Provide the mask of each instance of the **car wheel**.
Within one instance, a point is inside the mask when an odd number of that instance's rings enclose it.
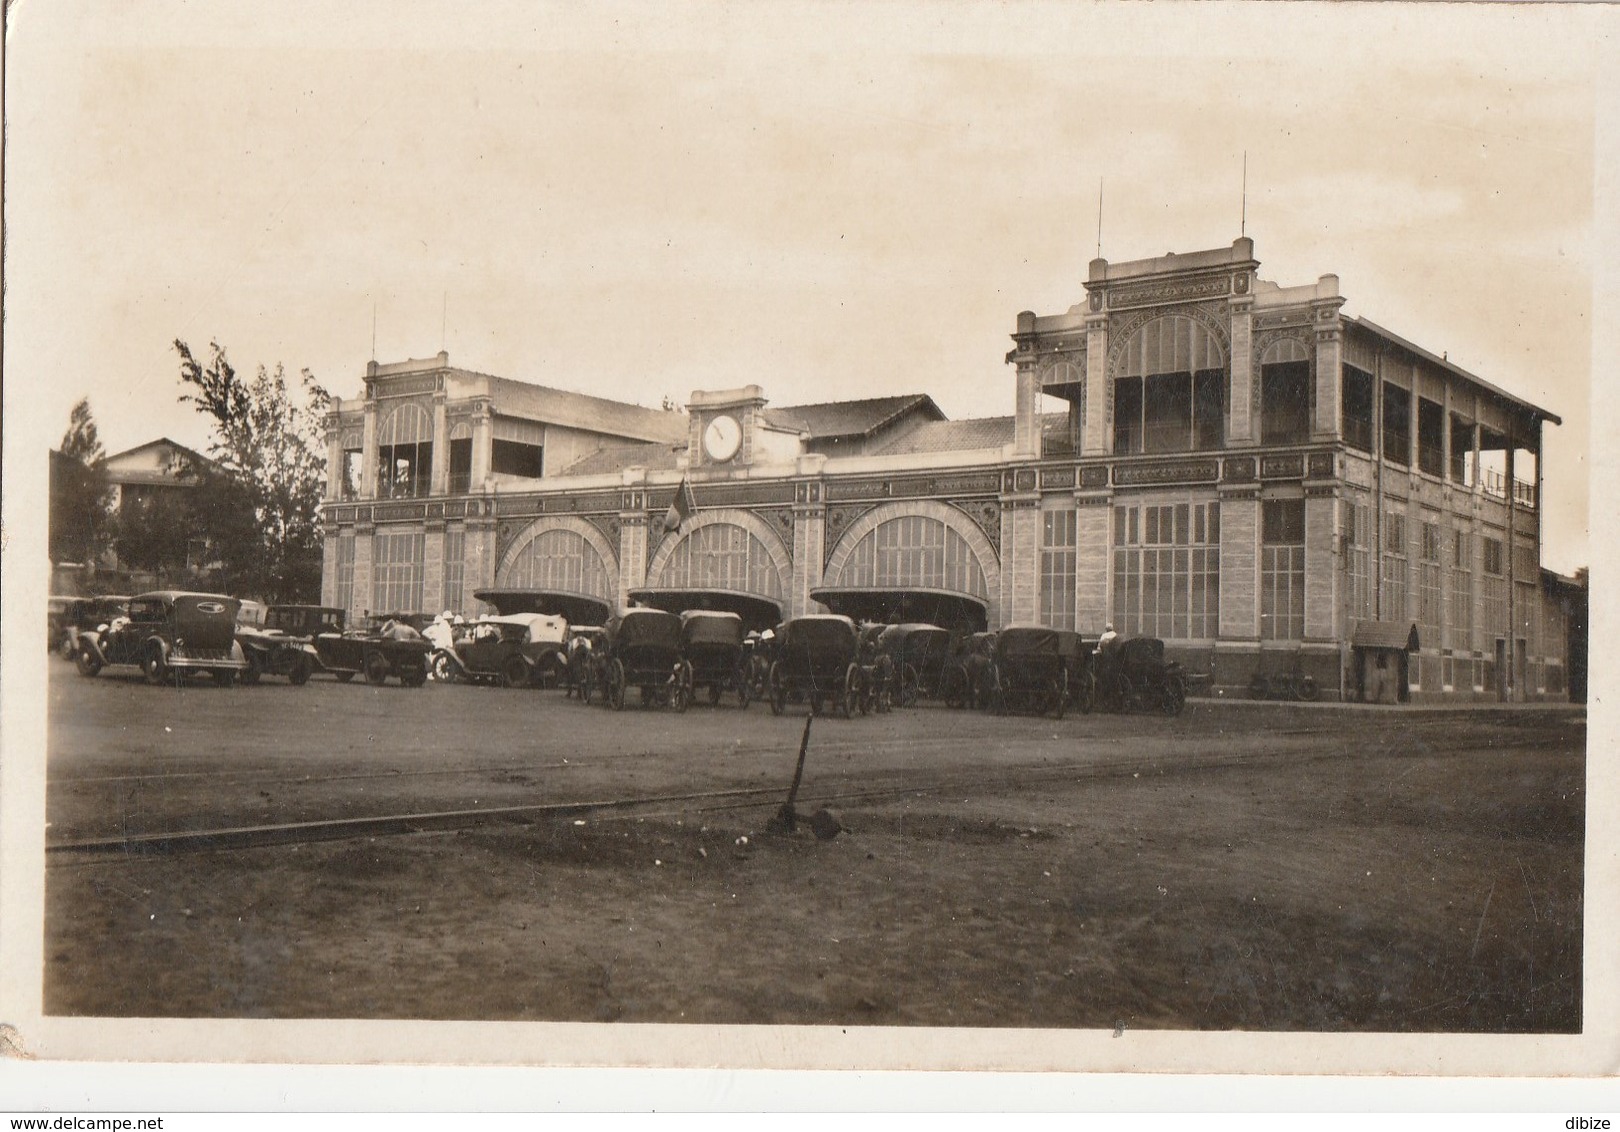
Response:
[[[674,685],[671,689],[671,703],[676,713],[684,713],[692,703],[694,689],[692,671],[689,664],[683,662],[678,666],[674,679]],[[719,690],[711,685],[712,702],[718,703],[718,695],[713,694]]]
[[[147,683],[154,686],[161,685],[167,682],[169,675],[169,667],[160,646],[155,644],[150,646],[143,657],[141,666],[143,674]]]
[[[1182,680],[1172,677],[1167,682],[1163,691],[1161,707],[1165,715],[1173,717],[1179,715],[1185,705],[1186,693],[1185,686]]]
[[[529,683],[530,677],[527,664],[521,656],[513,655],[506,658],[501,667],[501,680],[504,687],[511,688],[523,687]]]
[[[337,671],[334,674],[338,682],[346,684],[353,680],[356,674],[352,671]]]
[[[581,704],[588,706],[591,702],[594,690],[593,678],[587,670],[579,685],[579,696]]]
[[[307,654],[299,653],[295,657],[288,675],[289,683],[295,686],[301,686],[309,680],[313,671],[313,664]]]
[[[454,682],[455,676],[453,665],[449,656],[442,650],[433,655],[431,663],[431,674],[435,680],[446,683]]]
[[[240,674],[240,681],[245,686],[252,686],[259,683],[261,675],[261,670],[257,656],[254,652],[249,651],[246,653],[247,667]]]
[[[1059,720],[1063,719],[1068,705],[1068,687],[1065,675],[1061,675],[1054,680],[1054,686],[1051,696],[1054,706],[1054,717]]]
[[[91,678],[97,676],[102,666],[98,659],[91,653],[88,647],[83,647],[74,658],[78,672],[82,677]]]
[[[382,686],[390,674],[390,665],[386,657],[379,651],[375,651],[368,654],[364,660],[364,674],[368,683],[374,686]]]
[[[420,668],[412,669],[401,675],[401,681],[404,686],[412,688],[419,688],[426,685],[428,677],[428,672],[425,662]]]
[[[1296,694],[1301,701],[1315,701],[1319,694],[1319,687],[1313,677],[1306,675],[1300,677],[1296,685]]]
[[[1075,696],[1075,705],[1082,714],[1090,714],[1096,706],[1096,686],[1094,677],[1089,674],[1080,677]]]
[[[864,713],[864,705],[862,701],[862,685],[860,669],[853,662],[846,670],[843,693],[840,705],[841,713],[845,719],[851,718],[857,707],[861,707]]]

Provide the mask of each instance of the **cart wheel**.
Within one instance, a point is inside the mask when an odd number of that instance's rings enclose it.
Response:
[[[769,689],[769,703],[773,715],[779,716],[783,714],[786,701],[786,692],[778,664],[772,664],[767,681]]]
[[[1055,705],[1054,710],[1054,717],[1059,720],[1063,719],[1067,709],[1069,688],[1066,673],[1060,673],[1055,682],[1055,687],[1052,696]]]
[[[1180,678],[1172,677],[1166,683],[1162,698],[1162,709],[1165,715],[1173,717],[1179,715],[1185,705],[1186,693],[1185,683]]]
[[[506,658],[501,667],[500,673],[503,686],[509,688],[523,687],[529,683],[530,679],[528,666],[523,657],[514,654]]]
[[[1302,701],[1315,701],[1319,694],[1319,688],[1314,678],[1308,675],[1303,675],[1298,680],[1295,686],[1296,696]]]
[[[352,681],[355,675],[354,671],[339,671],[334,674],[338,682],[346,684]]]
[[[91,678],[97,676],[102,666],[87,646],[83,646],[74,658],[78,672],[82,677]]]
[[[288,675],[289,682],[295,686],[301,686],[308,682],[313,671],[313,664],[308,655],[300,652],[295,657]],[[248,672],[243,672],[243,682],[248,683]],[[251,666],[248,671],[252,671]]]
[[[904,664],[900,672],[900,686],[899,705],[908,708],[914,706],[919,696],[920,684],[920,678],[915,668],[910,664]]]
[[[615,659],[609,666],[607,676],[606,701],[615,710],[624,710],[626,687],[625,683],[626,677],[623,664]]]
[[[851,718],[857,706],[865,714],[865,705],[862,696],[862,684],[860,668],[852,662],[846,670],[843,692],[840,705],[841,713],[845,719]]]
[[[1087,671],[1078,678],[1074,690],[1074,699],[1075,705],[1082,714],[1090,714],[1095,707],[1096,695],[1095,676]]]
[[[258,685],[262,672],[256,653],[249,650],[246,654],[247,666],[240,674],[240,681],[245,686]]]
[[[684,663],[677,671],[670,692],[671,705],[676,713],[684,713],[691,704],[693,697],[693,689],[690,670]]]
[[[149,646],[142,660],[142,671],[147,683],[154,686],[166,683],[170,675],[169,668],[160,646],[155,643]]]
[[[718,682],[713,682],[708,687],[708,699],[711,707],[717,707],[721,700],[724,690]]]
[[[364,674],[368,683],[374,686],[382,686],[386,681],[390,673],[390,665],[386,657],[380,651],[372,651],[364,658]]]
[[[1271,682],[1263,673],[1257,673],[1252,678],[1249,687],[1249,691],[1252,698],[1264,700],[1269,698],[1271,694]]]
[[[748,708],[752,698],[752,691],[745,671],[739,671],[735,677],[735,683],[739,708],[744,710]]]
[[[594,689],[593,679],[588,669],[583,675],[578,686],[580,704],[588,706],[591,702]]]
[[[1002,684],[999,666],[993,661],[987,670],[986,690],[984,696],[988,708],[994,715],[1003,715],[1007,713],[1007,699],[1005,690]]]

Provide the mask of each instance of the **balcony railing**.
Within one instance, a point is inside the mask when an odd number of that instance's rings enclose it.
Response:
[[[377,497],[381,499],[398,499],[424,497],[430,494],[430,479],[426,474],[404,477],[394,480],[379,480]]]
[[[1481,469],[1481,487],[1484,493],[1500,499],[1508,499],[1508,489],[1507,478],[1503,473],[1490,469]],[[1517,505],[1532,509],[1537,508],[1536,485],[1516,478],[1512,482],[1512,501]]]

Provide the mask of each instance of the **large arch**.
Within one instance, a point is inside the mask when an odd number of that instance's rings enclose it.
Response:
[[[573,589],[604,600],[614,607],[618,604],[619,572],[616,550],[596,527],[582,519],[570,516],[554,516],[537,519],[519,533],[502,556],[496,572],[495,583],[497,588]],[[582,563],[580,586],[560,585],[551,586],[526,584],[529,580],[515,576],[515,569],[537,540],[552,533],[564,533],[582,538],[584,547],[594,552],[602,571],[602,581],[594,587],[589,584],[591,574],[587,563]]]
[[[1115,378],[1228,367],[1230,353],[1227,330],[1205,310],[1193,308],[1142,317],[1125,326],[1110,345],[1109,378]]]
[[[983,576],[986,592],[980,596],[987,602],[990,624],[999,623],[999,602],[1001,582],[999,557],[980,527],[957,508],[936,501],[919,500],[885,503],[864,514],[850,524],[829,556],[823,576],[823,585],[839,586],[842,574],[856,548],[884,524],[897,519],[919,517],[939,522],[965,542]]]
[[[700,512],[688,518],[679,532],[664,537],[650,559],[646,576],[648,586],[662,586],[662,575],[677,547],[688,541],[694,533],[707,527],[723,525],[741,528],[762,545],[776,574],[777,593],[761,595],[781,601],[785,608],[790,603],[792,571],[791,553],[775,530],[752,512],[737,508],[720,508]]]

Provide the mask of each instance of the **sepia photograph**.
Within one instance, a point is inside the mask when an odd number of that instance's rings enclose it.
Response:
[[[6,9],[4,866],[0,1022],[11,1054],[48,1059],[1294,1073],[1614,1074],[1613,840],[1591,805],[1615,795],[1588,757],[1590,582],[1605,532],[1588,524],[1608,427],[1592,396],[1608,209],[1598,196],[1615,91],[1612,12],[1575,5],[921,4],[318,6],[17,2]]]

